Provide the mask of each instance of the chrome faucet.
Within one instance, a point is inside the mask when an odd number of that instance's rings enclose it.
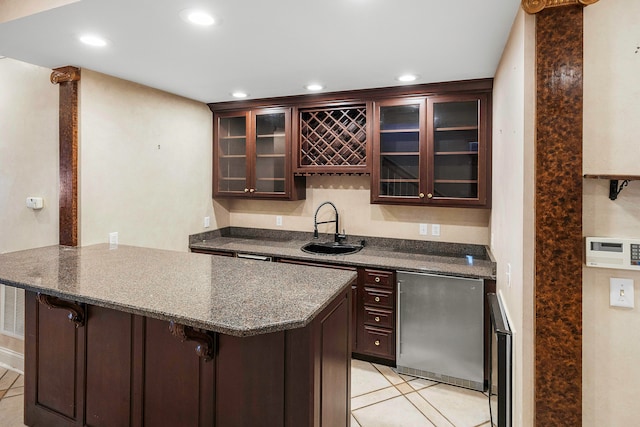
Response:
[[[325,201],[319,205],[315,212],[314,217],[314,239],[318,239],[318,225],[321,224],[331,223],[335,223],[335,229],[334,240],[336,243],[340,243],[340,241],[346,238],[346,235],[339,233],[339,218],[338,211],[336,207],[333,203],[329,201]],[[334,208],[335,214],[335,220],[331,220],[318,222],[317,217],[319,210],[325,205],[329,205]]]

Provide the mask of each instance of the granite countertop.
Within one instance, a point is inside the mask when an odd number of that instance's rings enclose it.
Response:
[[[173,320],[181,324],[235,336],[247,336],[304,327],[357,277],[353,272],[222,257],[120,245],[112,250],[107,243],[79,248],[54,246],[10,253],[0,254],[0,283],[71,300],[165,320]]]
[[[190,249],[212,250],[252,254],[330,264],[387,269],[391,270],[438,274],[461,277],[488,279],[496,279],[496,265],[488,248],[481,245],[472,245],[354,236],[350,236],[347,243],[358,243],[361,239],[366,241],[365,247],[357,253],[346,255],[320,255],[303,252],[300,248],[305,244],[313,240],[311,233],[239,228],[229,228],[190,236]],[[321,235],[319,241],[331,241],[332,235]]]

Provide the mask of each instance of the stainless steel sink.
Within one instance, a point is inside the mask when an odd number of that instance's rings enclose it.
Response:
[[[320,255],[343,255],[352,254],[360,251],[363,247],[362,245],[342,244],[344,243],[328,242],[320,243],[314,242],[310,242],[301,247],[301,249],[303,252],[315,254]]]

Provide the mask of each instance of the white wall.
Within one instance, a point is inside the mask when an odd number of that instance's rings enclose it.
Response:
[[[58,86],[51,84],[49,80],[51,70],[6,58],[0,60],[0,79],[3,83],[0,92],[0,210],[1,214],[0,229],[0,253],[57,244],[59,215],[58,192],[59,157],[58,144]],[[44,208],[38,211],[27,209],[25,201],[28,196],[44,197]]]
[[[3,84],[0,93],[0,253],[58,244],[59,239],[58,166],[58,86],[51,84],[49,80],[51,70],[5,58],[0,60],[0,80]],[[0,334],[0,364],[23,370],[23,340]],[[36,211],[27,208],[25,202],[27,196],[44,197],[44,209]]]
[[[533,375],[534,357],[533,344],[534,324],[533,320],[534,276],[533,264],[534,254],[534,228],[533,207],[534,163],[535,77],[534,60],[535,18],[520,10],[514,22],[509,39],[497,70],[494,82],[493,141],[493,206],[491,214],[491,248],[497,262],[497,289],[508,313],[513,336],[514,387],[513,394],[514,426],[533,426],[534,414]],[[510,265],[510,281],[506,275]]]
[[[340,215],[340,230],[344,229],[347,235],[357,235],[481,244],[489,244],[488,228],[490,209],[472,209],[378,205],[370,204],[370,176],[320,176],[307,178],[306,201],[288,202],[249,200],[235,200],[227,202],[230,213],[230,222],[232,226],[277,229],[275,215],[283,215],[282,229],[313,232],[313,218],[316,208],[324,201],[332,201],[336,206]],[[419,235],[419,223],[441,224],[441,236],[432,236],[429,226],[429,236]],[[319,219],[325,220],[333,218],[331,208],[324,208],[319,214]],[[319,227],[320,232],[333,232],[334,223]]]
[[[205,104],[84,69],[80,83],[80,170],[79,174],[80,238],[82,246],[98,243],[106,243],[110,232],[119,232],[119,244],[188,251],[188,235],[204,231],[203,221],[205,216],[211,217],[211,229],[228,226],[228,213],[223,207],[212,201],[212,114]]]
[[[640,133],[640,49],[640,27],[638,23],[640,4],[637,0],[600,1],[585,8],[584,69],[584,174],[625,174],[640,175],[640,150],[637,137]],[[583,427],[637,425],[640,418],[638,399],[640,395],[640,287],[640,272],[583,267]],[[615,202],[608,199],[608,181],[584,179],[583,232],[585,236],[612,236],[640,238],[640,181],[632,181]],[[635,309],[609,308],[609,281],[611,277],[632,278],[635,283]]]

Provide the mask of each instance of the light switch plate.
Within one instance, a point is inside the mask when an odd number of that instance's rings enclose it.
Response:
[[[419,234],[422,235],[428,235],[428,224],[420,224],[419,227]]]
[[[440,236],[440,231],[441,229],[440,224],[432,224],[431,229],[432,227],[432,235],[435,236]]]
[[[610,306],[629,308],[634,308],[634,282],[632,279],[610,278]]]

